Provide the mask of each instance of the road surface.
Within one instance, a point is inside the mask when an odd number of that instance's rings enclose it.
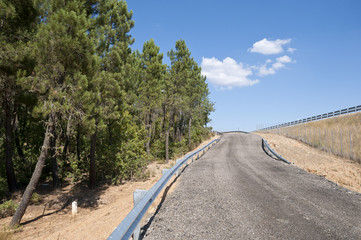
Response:
[[[144,239],[313,239],[361,239],[361,194],[347,190],[329,181],[323,177],[311,174],[293,165],[289,165],[268,156],[261,147],[261,137],[252,134],[240,133],[228,133],[223,136],[221,141],[213,147],[201,158],[189,166],[178,180],[177,187],[165,200],[148,226],[143,229]]]

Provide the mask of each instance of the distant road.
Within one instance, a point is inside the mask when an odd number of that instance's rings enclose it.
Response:
[[[180,178],[176,188],[166,199],[147,230],[144,239],[309,239],[361,239],[361,194],[356,193],[340,187],[322,177],[308,173],[296,167],[273,159],[264,152],[261,146],[261,137],[252,134],[240,133],[225,133],[220,142],[213,147],[201,158],[187,168]]]

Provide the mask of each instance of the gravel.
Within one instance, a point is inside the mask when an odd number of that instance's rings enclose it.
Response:
[[[178,179],[179,183],[176,188],[165,200],[159,210],[143,230],[143,239],[311,239],[361,239],[361,195],[341,187],[323,177],[311,174],[293,165],[289,165],[268,156],[262,148],[261,139],[258,135],[242,133],[228,133],[223,136],[221,141],[213,147],[201,158],[189,166]]]

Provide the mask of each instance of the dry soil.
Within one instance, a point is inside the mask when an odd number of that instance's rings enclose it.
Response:
[[[162,169],[172,167],[175,163],[174,159],[167,164],[152,163],[147,167],[151,174],[149,180],[138,182],[127,182],[121,185],[115,186],[103,186],[96,189],[89,189],[85,186],[80,185],[76,186],[68,186],[45,195],[44,198],[39,205],[30,205],[27,209],[25,214],[21,222],[22,224],[17,232],[13,233],[10,239],[20,239],[24,240],[37,239],[61,239],[65,240],[82,239],[106,239],[112,232],[115,228],[130,211],[133,207],[133,193],[135,189],[150,189],[160,178],[162,174]],[[148,217],[155,211],[163,195],[163,191],[154,202],[148,212]],[[71,211],[71,202],[75,200],[78,202],[78,214],[73,217]],[[11,217],[0,219],[0,225],[5,230],[10,222]],[[203,146],[215,138],[202,143],[198,148]],[[173,183],[171,188],[166,192],[170,193],[176,184]],[[174,178],[168,183],[170,186]],[[46,186],[41,187],[46,189]]]

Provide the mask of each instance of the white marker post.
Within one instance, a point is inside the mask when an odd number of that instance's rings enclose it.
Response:
[[[78,202],[74,201],[72,203],[72,214],[73,216],[77,214],[77,203]]]

